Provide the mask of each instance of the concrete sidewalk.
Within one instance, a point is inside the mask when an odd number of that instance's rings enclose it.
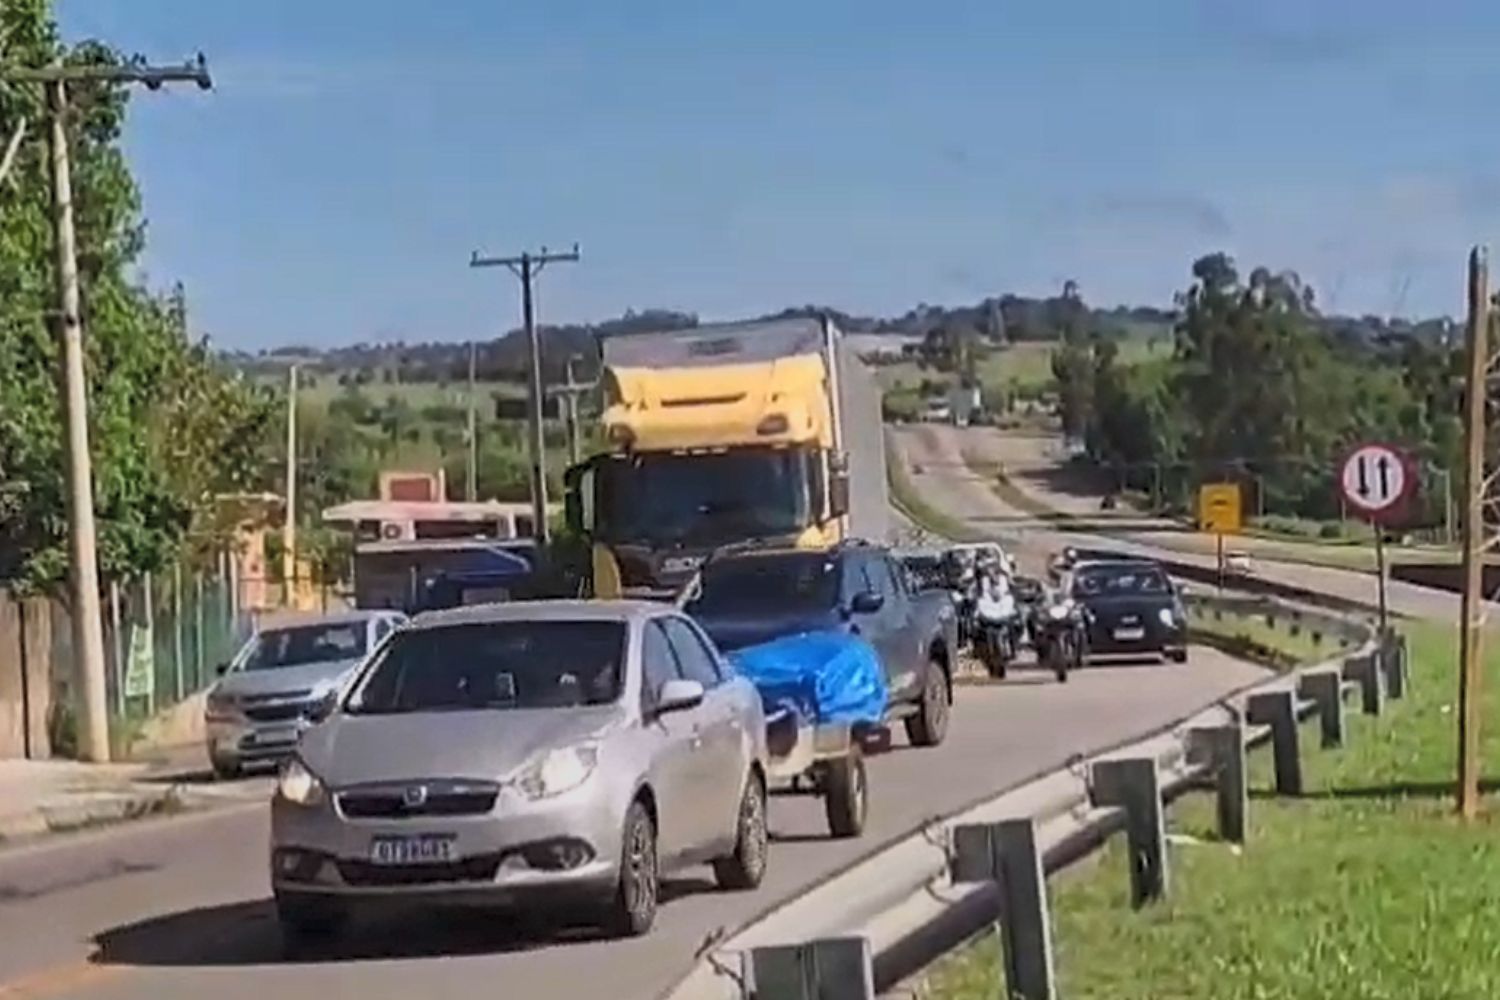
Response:
[[[149,760],[117,764],[94,764],[65,760],[0,760],[0,845],[50,834],[177,812],[270,798],[271,779],[267,777],[231,782],[214,782],[209,774],[201,746],[194,745],[157,751]]]

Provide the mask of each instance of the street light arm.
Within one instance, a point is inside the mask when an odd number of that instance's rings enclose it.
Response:
[[[141,83],[154,90],[168,82],[194,82],[203,90],[212,89],[212,79],[204,56],[200,53],[195,60],[175,66],[155,66],[147,64],[142,60],[134,60],[118,65],[96,65],[72,66],[57,64],[44,67],[19,67],[0,70],[0,80],[17,82],[50,83],[81,80],[120,83]]]

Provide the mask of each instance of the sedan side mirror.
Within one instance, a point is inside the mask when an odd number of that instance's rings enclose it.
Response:
[[[862,591],[854,595],[850,606],[853,614],[870,614],[878,612],[884,605],[884,596],[874,591]]]
[[[697,681],[684,679],[673,679],[662,684],[657,699],[657,713],[662,714],[694,708],[703,702],[706,694],[703,684]]]

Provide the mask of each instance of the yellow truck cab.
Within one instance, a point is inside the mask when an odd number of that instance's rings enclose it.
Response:
[[[763,543],[822,549],[850,537],[885,538],[888,516],[879,387],[827,318],[798,318],[613,336],[602,340],[603,432],[611,450],[568,470],[566,509],[571,527],[590,540],[594,596],[669,596],[688,581],[707,554],[727,544]]]

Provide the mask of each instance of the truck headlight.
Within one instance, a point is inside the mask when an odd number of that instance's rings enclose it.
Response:
[[[296,805],[307,807],[313,807],[321,804],[326,799],[326,789],[324,783],[298,759],[293,756],[282,768],[278,776],[277,793],[281,798]]]
[[[534,800],[557,796],[580,786],[588,779],[596,768],[598,760],[598,748],[592,744],[550,750],[525,767],[516,780],[516,785],[527,797]]]

